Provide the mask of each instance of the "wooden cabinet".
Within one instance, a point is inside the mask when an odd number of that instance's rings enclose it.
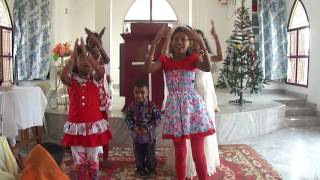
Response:
[[[131,23],[131,33],[120,34],[124,40],[124,43],[120,44],[120,96],[125,96],[125,104],[123,110],[125,109],[128,104],[134,100],[133,94],[133,90],[134,82],[139,79],[143,79],[149,82],[150,97],[149,98],[158,105],[159,108],[161,108],[164,96],[164,87],[163,74],[162,70],[149,74],[145,72],[144,67],[145,58],[148,48],[156,34],[162,26],[167,26],[167,24],[161,23]],[[155,54],[155,60],[159,57],[162,45],[162,41],[158,46],[157,50]]]

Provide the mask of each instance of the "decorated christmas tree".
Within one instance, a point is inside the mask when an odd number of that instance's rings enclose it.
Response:
[[[259,65],[258,58],[257,54],[254,48],[254,37],[248,8],[244,7],[244,0],[243,0],[241,7],[236,10],[236,18],[234,24],[234,29],[230,38],[227,42],[228,44],[226,57],[224,61],[224,65],[218,81],[218,87],[226,87],[231,91],[229,92],[236,95],[240,98],[229,102],[240,104],[250,102],[243,99],[243,93],[246,92],[255,93],[259,93],[263,88],[266,83],[264,79],[262,71]]]

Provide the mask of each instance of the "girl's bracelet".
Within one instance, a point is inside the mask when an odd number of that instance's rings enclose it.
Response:
[[[208,55],[208,49],[202,49],[200,52],[201,55],[205,55],[206,52]]]

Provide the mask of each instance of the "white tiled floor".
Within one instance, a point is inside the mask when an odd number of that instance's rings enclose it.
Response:
[[[320,146],[320,126],[313,127],[303,127],[287,128],[281,129],[272,133],[261,136],[239,141],[234,143],[241,143],[250,145],[258,152],[272,165],[274,169],[278,171],[284,180],[311,180],[315,179],[320,178],[320,156],[319,152]]]

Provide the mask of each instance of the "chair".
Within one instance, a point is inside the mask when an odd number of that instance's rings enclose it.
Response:
[[[15,158],[9,145],[7,141],[6,137],[0,136],[0,175],[1,179],[17,179],[19,176],[19,168]]]
[[[19,168],[16,160],[14,157],[9,145],[6,137],[2,136],[3,128],[3,103],[3,96],[4,95],[0,94],[0,162],[0,177],[2,177],[4,179],[17,179],[19,175],[18,172],[19,172]]]

